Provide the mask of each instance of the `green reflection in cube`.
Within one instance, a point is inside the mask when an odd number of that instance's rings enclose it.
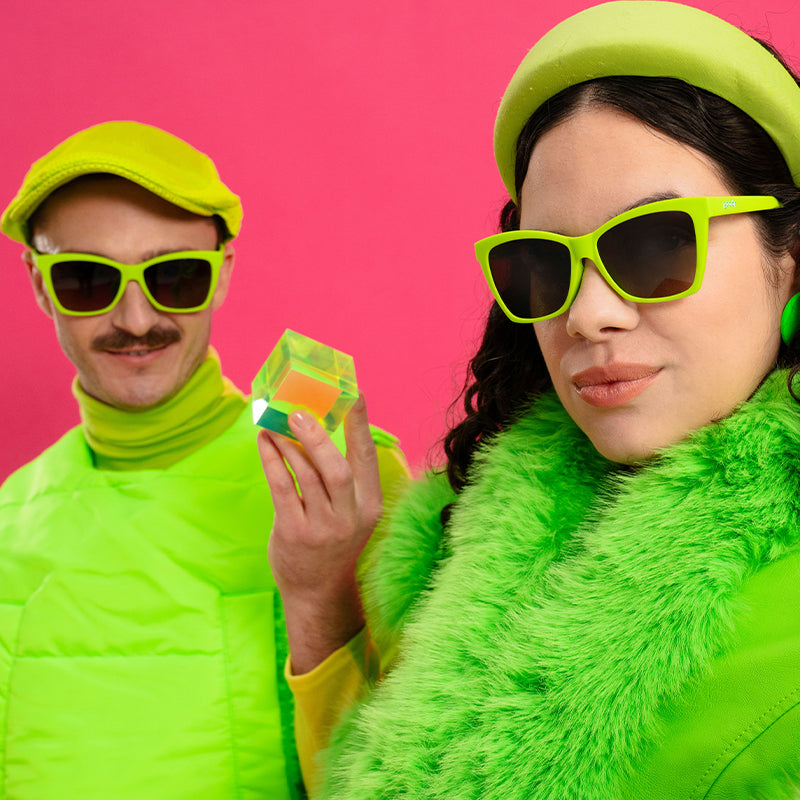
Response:
[[[297,408],[308,409],[330,434],[338,427],[358,397],[358,391],[353,360],[351,356],[287,328],[252,382],[252,411],[255,424],[293,438],[288,425],[288,415]]]

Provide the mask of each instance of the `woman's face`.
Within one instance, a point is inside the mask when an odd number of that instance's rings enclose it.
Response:
[[[604,457],[623,463],[635,463],[680,440],[690,432],[726,416],[751,395],[774,364],[780,341],[780,315],[795,282],[795,262],[788,253],[776,262],[764,252],[751,214],[711,218],[705,276],[700,290],[695,295],[663,303],[638,304],[623,299],[610,288],[591,262],[587,262],[580,290],[570,309],[560,316],[533,325],[556,391],[566,409]],[[544,134],[535,146],[520,196],[521,227],[577,236],[590,232],[625,209],[672,196],[721,196],[733,194],[708,157],[620,112],[600,106],[583,109]]]

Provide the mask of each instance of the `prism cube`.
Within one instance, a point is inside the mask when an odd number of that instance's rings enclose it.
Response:
[[[354,365],[352,357],[307,337],[287,329],[252,382],[252,409],[254,424],[295,439],[288,426],[288,415],[298,407],[310,411],[328,432],[332,433],[340,424],[358,397]]]

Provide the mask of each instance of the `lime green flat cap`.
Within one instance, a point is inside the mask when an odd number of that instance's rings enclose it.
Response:
[[[759,123],[775,142],[788,165],[796,185],[800,185],[800,89],[790,74],[768,50],[741,30],[711,14],[689,6],[665,0],[616,0],[587,8],[556,25],[537,42],[522,61],[508,85],[497,114],[494,139],[496,160],[503,181],[512,198],[517,199],[514,178],[517,139],[528,119],[547,100],[568,87],[595,78],[615,76],[667,77],[679,79],[726,99]]]
[[[156,127],[133,121],[109,121],[80,131],[62,142],[32,165],[15,197],[4,212],[0,221],[0,229],[9,237],[24,244],[29,244],[28,220],[41,203],[57,188],[80,176],[99,173],[115,174],[134,182],[172,204],[201,216],[220,216],[227,229],[226,241],[234,238],[239,231],[243,214],[240,199],[223,184],[212,160],[182,140]]]

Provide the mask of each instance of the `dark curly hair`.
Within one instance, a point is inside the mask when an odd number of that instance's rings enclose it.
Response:
[[[515,184],[519,196],[533,148],[543,134],[587,105],[609,106],[630,115],[713,159],[735,195],[774,195],[782,202],[783,208],[757,213],[758,230],[766,250],[778,257],[793,249],[800,233],[800,193],[779,150],[760,125],[734,105],[716,95],[676,79],[632,77],[600,78],[570,87],[553,97],[533,114],[522,131],[517,142]],[[461,404],[466,416],[443,437],[448,479],[457,492],[464,486],[471,461],[478,445],[502,430],[538,396],[552,385],[532,326],[510,322],[495,302],[491,307],[479,349],[470,362],[463,390],[450,409],[454,415]],[[800,351],[781,345],[777,365],[791,368],[789,384],[800,369]],[[519,208],[510,200],[500,214],[500,230],[505,231],[519,229]]]

